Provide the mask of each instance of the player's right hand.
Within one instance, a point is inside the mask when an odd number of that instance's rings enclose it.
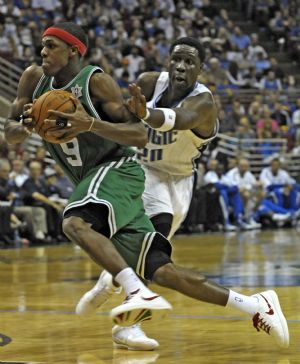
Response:
[[[131,95],[131,99],[127,100],[126,105],[130,112],[134,114],[140,119],[144,119],[147,114],[146,104],[146,100],[145,96],[141,93],[141,88],[134,83],[133,83],[129,85],[129,91]]]

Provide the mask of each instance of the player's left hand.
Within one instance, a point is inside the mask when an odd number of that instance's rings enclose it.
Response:
[[[47,132],[48,135],[52,135],[59,139],[60,138],[62,139],[71,137],[75,137],[80,133],[88,131],[93,121],[92,117],[86,112],[83,106],[78,99],[72,98],[76,106],[76,110],[72,113],[66,113],[50,109],[48,113],[49,117],[43,121],[48,124],[50,127]],[[62,127],[57,125],[57,120],[58,118],[67,120],[66,126]]]
[[[129,85],[129,91],[131,95],[130,99],[126,101],[126,105],[130,112],[136,115],[138,117],[137,118],[141,119],[145,118],[147,113],[146,108],[146,100],[145,96],[141,93],[141,88],[134,83],[133,83]]]

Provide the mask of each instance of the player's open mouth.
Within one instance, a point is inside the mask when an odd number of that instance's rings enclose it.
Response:
[[[183,83],[181,82],[185,82],[185,78],[184,78],[180,76],[175,76],[175,80],[178,82]]]

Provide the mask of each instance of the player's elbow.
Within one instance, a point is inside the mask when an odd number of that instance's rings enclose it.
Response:
[[[134,146],[141,148],[145,147],[148,141],[148,136],[147,131],[143,124],[141,122],[137,129],[135,129],[134,142]]]
[[[147,134],[146,135],[142,135],[141,137],[137,139],[136,144],[135,146],[139,148],[144,148],[146,145],[148,141]]]

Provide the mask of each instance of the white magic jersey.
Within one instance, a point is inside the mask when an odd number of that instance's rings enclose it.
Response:
[[[194,162],[200,155],[200,149],[214,138],[218,130],[218,123],[217,123],[213,136],[207,139],[199,138],[192,130],[172,130],[167,132],[163,132],[153,129],[147,125],[148,131],[148,142],[145,148],[138,150],[138,158],[141,164],[166,173],[173,175],[190,176],[193,172]],[[147,107],[151,108],[155,108],[157,103],[168,86],[169,80],[169,76],[168,72],[161,72],[156,84],[153,96],[151,100],[147,102]],[[173,107],[180,107],[182,103],[186,98],[207,92],[212,93],[206,86],[197,82],[193,91]]]

